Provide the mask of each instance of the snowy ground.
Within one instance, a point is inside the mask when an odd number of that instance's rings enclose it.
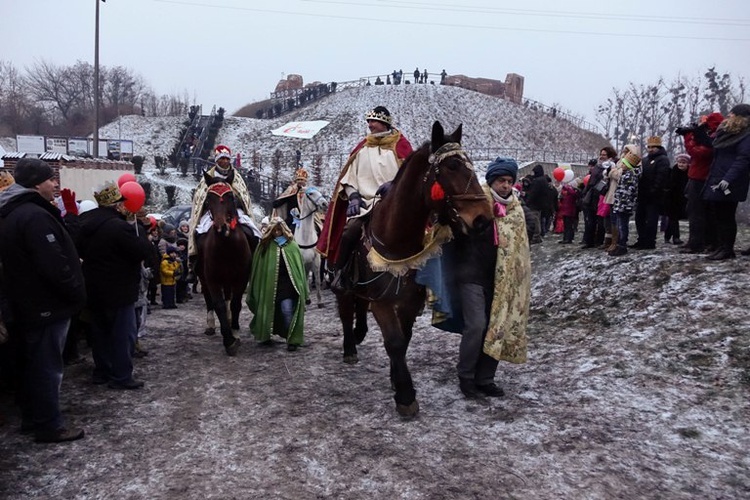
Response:
[[[354,367],[341,362],[341,338],[332,295],[325,291],[325,309],[308,308],[305,347],[290,354],[280,342],[271,348],[257,346],[245,333],[238,357],[226,357],[219,338],[202,335],[204,320],[198,297],[174,312],[155,308],[150,316],[149,357],[137,361],[137,374],[148,383],[142,391],[117,392],[88,384],[91,362],[67,368],[62,390],[65,413],[88,432],[85,440],[59,445],[40,445],[18,432],[19,419],[6,394],[0,397],[0,409],[7,421],[0,429],[0,498],[342,498],[454,499],[458,498],[717,499],[750,498],[750,349],[747,291],[750,257],[711,264],[701,256],[680,255],[671,244],[614,259],[595,251],[557,243],[557,235],[532,248],[534,275],[528,364],[499,366],[498,379],[507,392],[503,399],[466,401],[458,390],[454,367],[459,337],[432,329],[427,312],[420,317],[408,356],[422,411],[414,421],[402,421],[396,414],[387,377],[389,365],[374,320]],[[737,248],[750,244],[750,233],[744,227]]]

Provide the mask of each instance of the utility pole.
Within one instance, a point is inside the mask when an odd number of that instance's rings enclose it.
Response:
[[[95,15],[95,43],[94,66],[94,106],[95,108],[93,142],[93,148],[92,153],[94,158],[98,158],[99,154],[99,109],[100,105],[99,92],[99,13],[100,9],[99,4],[100,0],[95,0],[96,4]],[[105,2],[105,0],[100,1]]]

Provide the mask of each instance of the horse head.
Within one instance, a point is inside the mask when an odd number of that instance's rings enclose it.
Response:
[[[204,172],[204,179],[208,187],[206,199],[206,206],[211,215],[213,228],[228,237],[230,231],[234,230],[238,223],[238,213],[236,199],[231,187],[234,171],[231,170],[226,180],[212,176]]]
[[[315,208],[313,209],[317,212],[325,213],[328,207],[328,199],[322,194],[320,190],[315,187],[309,187],[305,189],[305,198],[309,200]]]
[[[433,125],[430,145],[429,168],[425,178],[427,186],[427,202],[437,214],[440,222],[450,224],[453,229],[466,233],[470,230],[485,228],[492,218],[491,206],[477,178],[473,165],[460,143],[462,136],[462,124],[451,134],[446,134],[441,124],[436,120]]]

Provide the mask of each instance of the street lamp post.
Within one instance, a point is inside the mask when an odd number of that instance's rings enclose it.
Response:
[[[95,0],[96,4],[95,15],[95,43],[94,66],[94,105],[95,109],[93,141],[93,149],[92,153],[95,158],[98,158],[99,154],[99,109],[100,105],[99,92],[99,9],[100,11],[99,4],[100,0]],[[100,1],[105,2],[105,0]]]

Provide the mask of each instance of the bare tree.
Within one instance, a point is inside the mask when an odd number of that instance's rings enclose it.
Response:
[[[58,112],[63,119],[67,120],[75,106],[80,104],[84,90],[79,79],[75,78],[74,68],[57,66],[42,60],[27,70],[26,82],[33,98],[41,103],[48,103]]]

